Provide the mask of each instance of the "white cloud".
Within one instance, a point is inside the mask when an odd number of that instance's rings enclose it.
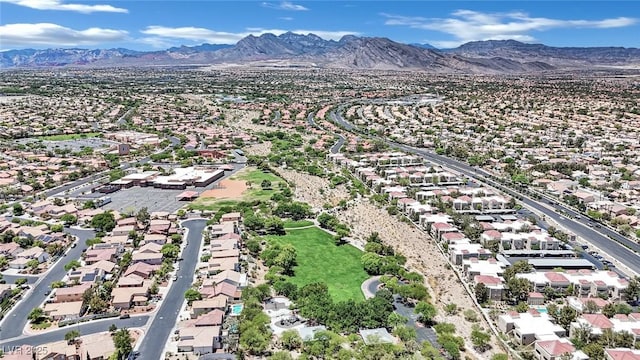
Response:
[[[568,20],[539,17],[532,17],[525,13],[519,12],[497,13],[486,13],[470,10],[457,10],[448,18],[429,18],[409,16],[403,16],[384,13],[380,14],[386,18],[385,24],[395,26],[405,26],[416,29],[437,31],[452,35],[453,39],[441,41],[429,41],[434,45],[440,47],[454,47],[466,42],[480,40],[497,40],[512,39],[525,42],[533,42],[536,38],[530,32],[564,28],[613,28],[630,26],[637,23],[638,19],[622,17],[598,20]]]
[[[88,13],[99,12],[128,13],[128,10],[123,8],[119,8],[109,5],[104,5],[96,4],[98,5],[76,4],[66,4],[59,0],[0,0],[0,2],[6,2],[34,9],[41,10],[73,11],[88,14]]]
[[[301,5],[295,4],[291,2],[287,1],[283,1],[279,3],[262,2],[264,3],[260,4],[264,7],[276,9],[280,10],[295,11],[305,11],[309,10],[309,9]]]
[[[278,19],[287,21],[291,21],[295,18],[291,17],[280,17]]]
[[[312,33],[324,39],[331,40],[337,40],[346,35],[359,35],[359,32],[347,31],[302,30],[262,29],[264,28],[249,28],[242,32],[235,33],[218,31],[205,28],[193,27],[183,27],[175,28],[160,26],[150,26],[140,32],[146,35],[151,35],[152,37],[143,39],[140,41],[150,44],[156,43],[166,45],[166,39],[185,40],[196,42],[204,42],[216,44],[234,44],[243,38],[250,35],[259,36],[268,33],[279,35],[289,31],[299,34],[307,34]],[[165,42],[161,41],[165,38]]]
[[[77,30],[50,23],[36,23],[32,24],[24,23],[12,24],[0,25],[1,40],[3,48],[10,45],[18,47],[35,46],[41,46],[43,45],[52,47],[59,46],[67,46],[90,45],[108,42],[113,42],[125,40],[128,36],[128,32],[123,30],[119,30],[99,28],[90,28],[83,30]]]

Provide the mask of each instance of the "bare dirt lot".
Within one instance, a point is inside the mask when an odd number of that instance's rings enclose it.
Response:
[[[221,180],[219,186],[210,190],[204,192],[199,196],[202,198],[208,198],[227,199],[231,200],[236,199],[241,199],[244,192],[247,188],[246,181],[241,181],[235,180],[225,179]]]

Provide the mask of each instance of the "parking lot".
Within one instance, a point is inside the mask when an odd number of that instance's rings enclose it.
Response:
[[[97,138],[87,137],[89,138],[83,138],[71,140],[54,141],[34,139],[31,138],[27,139],[20,139],[15,142],[26,144],[33,142],[40,142],[50,151],[57,149],[67,149],[73,152],[77,152],[86,147],[94,149],[107,148],[119,143],[113,141]]]
[[[106,210],[114,210],[120,212],[135,212],[144,207],[145,207],[151,212],[161,211],[168,212],[174,212],[189,202],[183,201],[177,201],[176,196],[186,190],[169,190],[147,187],[132,187],[132,188],[120,190],[110,194],[104,194],[112,199],[111,203],[106,204],[102,208]],[[206,188],[187,188],[187,190],[202,192]]]
[[[227,171],[222,178],[205,187],[199,187],[189,186],[184,190],[178,190],[162,189],[150,187],[141,187],[135,186],[128,189],[123,189],[113,193],[100,195],[111,197],[111,202],[101,207],[106,210],[114,210],[120,212],[135,212],[145,206],[149,212],[174,212],[190,202],[186,201],[180,201],[176,199],[176,196],[185,191],[195,191],[200,194],[205,191],[214,188],[219,184],[220,180],[227,178],[243,167],[242,165],[238,165],[234,171]]]

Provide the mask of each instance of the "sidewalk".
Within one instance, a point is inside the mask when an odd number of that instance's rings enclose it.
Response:
[[[170,336],[165,345],[161,359],[164,359],[168,353],[177,354],[178,352],[178,341],[175,340],[176,334],[175,336],[175,331],[179,329],[179,326],[182,321],[190,319],[190,313],[187,308],[187,302],[188,301],[184,300],[174,326],[172,329]]]
[[[364,295],[365,299],[369,299],[375,297],[375,293],[371,293],[369,290],[369,287],[372,282],[380,281],[379,280],[381,276],[374,276],[364,281],[361,285],[361,289]]]

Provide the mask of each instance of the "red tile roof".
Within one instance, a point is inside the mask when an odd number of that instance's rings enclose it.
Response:
[[[583,314],[582,316],[592,327],[597,328],[603,329],[612,328],[613,324],[605,315],[601,314]]]
[[[562,342],[558,340],[549,340],[545,341],[538,341],[536,344],[546,352],[553,356],[560,356],[564,354],[571,354],[575,351],[575,347],[571,343],[567,342]]]
[[[545,276],[550,282],[569,282],[568,280],[563,274],[555,272],[547,272],[546,271]]]

